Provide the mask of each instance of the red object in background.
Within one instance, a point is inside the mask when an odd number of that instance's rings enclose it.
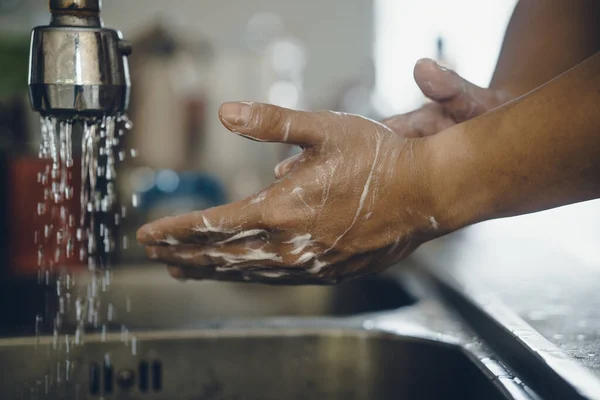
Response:
[[[48,164],[48,160],[42,160],[34,156],[21,156],[9,160],[5,193],[8,205],[7,215],[8,251],[8,270],[11,275],[23,278],[35,277],[38,273],[38,250],[34,240],[36,230],[43,229],[44,224],[48,217],[38,216],[37,211],[38,203],[42,202],[44,197],[44,187],[38,181],[38,173],[42,172]],[[79,227],[80,215],[80,205],[79,196],[81,184],[80,160],[75,159],[72,181],[75,195],[65,203],[67,211],[75,217],[75,226],[70,232],[75,238],[75,230]],[[79,249],[75,240],[75,249],[72,256],[68,258],[64,263],[68,270],[80,270],[85,264],[79,260]]]

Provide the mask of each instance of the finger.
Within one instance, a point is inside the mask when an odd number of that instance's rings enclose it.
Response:
[[[202,269],[215,269],[219,271],[242,270],[257,266],[264,267],[280,267],[283,261],[281,256],[264,243],[259,245],[255,242],[240,241],[227,243],[215,246],[199,247],[195,245],[161,246],[148,246],[146,249],[148,257],[153,260],[162,262],[169,265],[176,265],[186,267]]]
[[[177,216],[164,218],[147,224],[140,228],[137,233],[137,241],[144,245],[156,244],[171,245],[187,244],[192,243],[205,245],[237,237],[249,236],[260,232],[263,228],[259,204],[249,197],[248,199],[205,210]]]
[[[239,271],[217,272],[214,270],[206,269],[190,268],[175,266],[168,266],[167,268],[168,272],[172,277],[181,281],[194,280],[215,280],[233,282],[240,282],[248,280],[243,273]]]
[[[416,138],[435,134],[455,124],[449,117],[445,117],[440,110],[442,106],[436,103],[429,103],[417,110],[408,113],[395,116],[381,122],[397,134],[405,138]]]
[[[381,122],[394,132],[404,138],[415,138],[427,136],[435,134],[455,124],[449,117],[444,117],[442,112],[438,109],[443,106],[435,103],[426,104],[421,108],[412,112],[395,116]]]
[[[174,266],[168,266],[168,272],[172,277],[181,281],[190,280],[211,280],[233,282],[249,282],[273,285],[325,285],[330,286],[339,282],[334,279],[329,279],[311,276],[301,271],[285,271],[277,269],[271,269],[257,268],[245,271],[223,271],[219,272],[214,270]]]
[[[232,131],[256,141],[288,143],[303,146],[319,145],[325,138],[319,126],[326,122],[321,120],[327,116],[321,114],[301,112],[261,103],[238,103],[226,103],[222,105],[219,111],[220,118],[224,126]]]
[[[278,164],[275,168],[274,173],[276,178],[279,179],[289,173],[294,167],[298,162],[303,153],[299,153],[295,155],[286,159]]]
[[[469,82],[452,70],[442,67],[434,61],[430,59],[422,59],[417,62],[414,69],[414,78],[424,95],[430,99],[443,105],[445,109],[453,118],[457,122],[462,122],[484,113],[492,107],[493,100],[489,90],[480,87]]]

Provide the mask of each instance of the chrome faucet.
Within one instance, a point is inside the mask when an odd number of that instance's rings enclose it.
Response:
[[[54,116],[69,119],[90,118],[121,114],[127,110],[130,96],[130,80],[127,56],[131,54],[131,45],[123,39],[120,31],[104,28],[100,15],[101,7],[101,0],[49,0],[51,20],[49,25],[34,28],[32,32],[29,74],[29,86],[31,107],[45,116]]]

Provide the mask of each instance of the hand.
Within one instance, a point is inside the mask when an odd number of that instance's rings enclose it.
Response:
[[[406,138],[413,138],[427,136],[435,134],[454,125],[476,117],[513,99],[508,93],[500,90],[482,88],[471,83],[464,79],[455,72],[440,66],[434,61],[430,59],[421,59],[416,64],[414,70],[414,77],[417,84],[425,96],[433,101],[414,111],[386,119],[383,123],[398,134]]]
[[[281,142],[302,146],[304,150],[291,161],[285,161],[276,168],[277,181],[263,191],[242,201],[190,214],[166,218],[143,226],[138,233],[138,241],[146,245],[149,258],[169,264],[172,276],[184,279],[208,279],[296,284],[329,284],[378,272],[409,254],[422,243],[444,233],[430,184],[427,139],[404,139],[383,125],[357,116],[328,112],[306,113],[255,103],[228,103],[221,107],[220,118],[228,129],[250,139],[267,142]]]

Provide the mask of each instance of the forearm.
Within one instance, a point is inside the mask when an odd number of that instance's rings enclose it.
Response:
[[[451,230],[485,220],[533,212],[600,197],[600,52],[583,63],[531,93],[482,116],[451,128],[427,140],[432,154],[432,187],[439,202],[440,217],[445,219],[444,224]]]
[[[508,98],[514,98],[526,93],[545,83],[581,62],[600,50],[600,26],[597,22],[600,12],[600,0],[574,0],[570,1],[558,0],[520,0],[516,7],[508,27],[497,65],[490,87],[506,92]]]

